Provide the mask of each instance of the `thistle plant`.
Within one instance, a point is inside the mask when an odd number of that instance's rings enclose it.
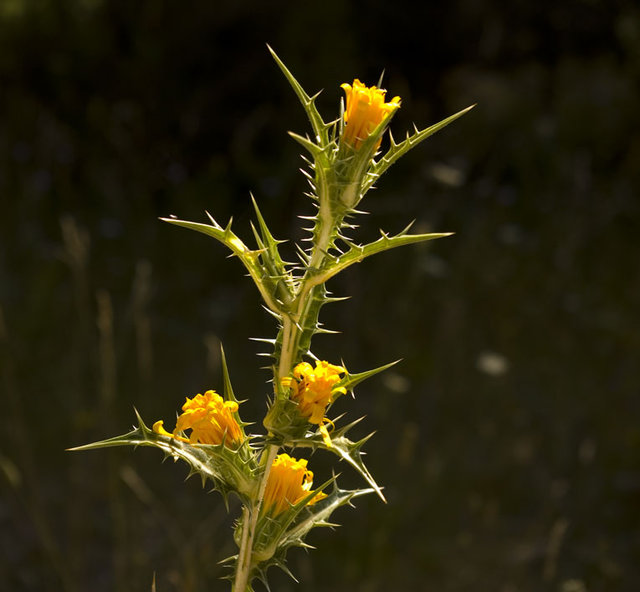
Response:
[[[370,436],[352,441],[351,430],[360,420],[345,423],[331,413],[334,403],[364,381],[394,364],[354,373],[343,362],[318,360],[310,348],[315,334],[326,333],[318,317],[323,306],[333,301],[326,283],[343,270],[367,257],[396,247],[447,237],[450,233],[410,234],[410,226],[394,236],[383,232],[375,242],[359,245],[351,236],[360,201],[390,166],[415,146],[468,111],[471,106],[427,128],[414,131],[397,143],[389,132],[387,148],[381,151],[383,137],[402,101],[398,96],[386,102],[386,91],[376,86],[368,87],[358,80],[342,85],[346,98],[336,119],[325,123],[316,106],[317,95],[309,96],[272,49],[273,58],[298,97],[308,117],[313,133],[305,136],[289,133],[304,149],[310,190],[307,195],[315,204],[315,215],[306,218],[310,223],[309,248],[296,245],[298,262],[284,262],[280,252],[281,241],[274,238],[254,199],[255,223],[251,223],[256,246],[250,247],[231,229],[231,222],[222,227],[210,214],[208,225],[169,217],[164,221],[208,235],[226,246],[245,268],[264,301],[265,309],[278,321],[275,339],[268,339],[272,388],[261,434],[247,431],[249,424],[241,419],[240,402],[235,395],[223,350],[222,355],[222,395],[211,389],[187,399],[173,429],[168,430],[161,419],[148,428],[136,411],[138,426],[127,434],[74,449],[83,450],[115,446],[149,446],[161,449],[166,456],[185,461],[190,471],[221,493],[227,506],[230,493],[239,498],[242,508],[233,533],[239,552],[228,560],[233,570],[230,577],[233,592],[250,592],[256,577],[267,585],[267,568],[277,566],[289,573],[285,560],[290,547],[306,547],[305,537],[312,528],[330,525],[333,511],[362,495],[374,493],[384,502],[384,494],[363,462],[362,447]],[[365,480],[362,489],[341,490],[334,475],[314,487],[314,477],[303,455],[319,449],[349,464]]]

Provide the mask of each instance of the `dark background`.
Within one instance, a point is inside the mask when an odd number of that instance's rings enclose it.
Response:
[[[178,466],[148,449],[66,453],[65,448],[125,432],[134,423],[133,404],[149,424],[163,417],[170,424],[185,396],[220,386],[219,343],[223,341],[244,418],[260,422],[270,387],[253,337],[274,337],[275,327],[239,264],[211,239],[163,224],[156,217],[171,214],[202,222],[208,209],[222,224],[234,215],[234,230],[249,242],[252,190],[276,237],[301,237],[297,215],[311,213],[297,147],[285,131],[308,132],[306,117],[264,46],[270,42],[310,93],[325,88],[318,105],[327,120],[337,115],[341,83],[357,77],[373,85],[384,67],[388,92],[404,100],[392,127],[397,138],[415,122],[422,128],[474,102],[478,107],[395,165],[361,206],[371,212],[354,235],[361,242],[375,238],[378,227],[395,233],[413,218],[420,231],[456,231],[452,238],[379,255],[331,282],[331,289],[352,299],[325,309],[323,321],[343,334],[316,338],[315,354],[359,372],[401,357],[404,363],[359,388],[355,402],[344,398],[337,407],[351,418],[368,415],[357,436],[378,430],[368,445],[368,464],[388,496],[388,506],[368,497],[334,515],[344,527],[310,534],[317,551],[290,553],[290,567],[303,584],[272,572],[274,591],[632,591],[640,585],[639,241],[640,223],[640,8],[633,0],[516,1],[352,2],[207,2],[72,0],[3,0],[0,4],[0,269],[2,412],[0,436],[0,589],[16,591],[148,591],[155,572],[158,592],[227,590],[218,561],[234,553],[228,518],[218,493],[208,494]],[[333,459],[317,453],[310,462],[319,482],[329,477]],[[359,479],[345,465],[341,483],[358,487]]]

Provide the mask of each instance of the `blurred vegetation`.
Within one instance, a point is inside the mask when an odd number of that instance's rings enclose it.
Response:
[[[252,336],[272,336],[275,328],[241,269],[216,243],[156,221],[161,214],[202,221],[206,209],[222,221],[233,214],[239,233],[249,238],[250,190],[278,237],[301,237],[296,216],[309,210],[297,147],[284,132],[309,130],[302,111],[263,46],[269,41],[310,92],[325,88],[318,106],[327,117],[337,111],[340,83],[356,77],[373,84],[385,67],[385,86],[404,100],[392,127],[397,137],[414,122],[423,127],[473,102],[479,107],[399,163],[368,198],[359,237],[400,230],[411,216],[419,230],[456,231],[456,237],[368,260],[334,282],[335,294],[353,297],[326,310],[325,322],[343,333],[317,341],[315,353],[359,371],[401,357],[405,362],[340,405],[353,418],[364,414],[377,435],[368,445],[368,463],[390,502],[386,507],[373,497],[338,515],[345,527],[313,536],[317,551],[293,553],[291,567],[304,584],[276,576],[274,590],[359,590],[632,591],[640,581],[639,254],[640,218],[640,7],[631,0],[572,0],[554,4],[455,1],[417,4],[326,0],[314,16],[306,3],[240,1],[235,3],[81,0],[3,0],[0,4],[0,360],[3,421],[0,439],[0,582],[11,591],[148,590],[155,572],[158,592],[226,589],[218,561],[235,552],[222,502],[185,478],[184,466],[164,464],[153,450],[70,454],[64,448],[123,432],[133,423],[133,404],[148,422],[171,419],[185,396],[220,386],[219,343],[224,343],[237,394],[248,399],[243,417],[261,418],[268,386]],[[322,481],[330,464],[318,453],[311,464]],[[344,483],[357,479],[345,466]]]

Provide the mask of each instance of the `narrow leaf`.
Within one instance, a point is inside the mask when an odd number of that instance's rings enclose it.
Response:
[[[287,446],[317,449],[323,449],[336,455],[353,467],[365,480],[385,504],[386,500],[379,485],[378,485],[366,466],[363,461],[361,449],[364,444],[373,434],[370,434],[364,438],[356,442],[350,440],[344,436],[347,430],[357,424],[360,420],[355,422],[338,430],[331,434],[331,442],[330,447],[325,441],[320,432],[308,433],[306,437],[297,439],[293,439],[287,442]]]
[[[307,138],[293,132],[289,131],[288,134],[303,147],[315,158],[322,153],[322,149],[318,145]]]
[[[270,231],[259,208],[255,198],[251,195],[252,202],[255,210],[260,232],[260,238],[258,242],[263,250],[260,254],[260,258],[262,265],[268,272],[272,280],[276,285],[277,295],[283,302],[288,303],[293,298],[291,287],[292,279],[279,252],[278,244],[285,242],[276,240]]]
[[[346,390],[351,391],[355,388],[355,386],[367,379],[396,365],[401,360],[397,360],[376,368],[360,373],[348,373],[335,387],[344,387]]]
[[[303,106],[306,112],[316,136],[323,145],[328,144],[327,126],[318,111],[315,105],[315,97],[310,97],[271,47],[267,45],[268,49],[287,80],[290,84]]]
[[[281,308],[274,296],[279,278],[273,279],[269,270],[263,267],[258,260],[262,252],[249,249],[243,242],[231,229],[231,223],[224,229],[211,217],[212,224],[205,224],[170,218],[161,218],[161,220],[175,225],[193,230],[214,238],[226,246],[239,258],[249,273],[269,309],[277,315],[281,314]]]
[[[371,171],[376,176],[368,178],[364,184],[364,192],[371,188],[376,179],[381,175],[394,163],[402,156],[410,150],[429,137],[442,129],[472,109],[476,105],[472,105],[464,109],[425,129],[420,131],[416,131],[413,135],[409,136],[403,141],[397,144],[393,142],[387,153],[377,162],[372,166]]]
[[[224,399],[228,401],[239,402],[235,396],[230,379],[226,358],[223,346],[221,343],[220,347],[221,353],[221,359],[223,375],[223,391]]]
[[[348,490],[340,490],[335,483],[334,489],[326,498],[315,504],[306,506],[304,513],[304,518],[296,523],[291,529],[286,532],[280,543],[280,547],[286,548],[292,545],[296,545],[303,541],[304,536],[315,526],[324,525],[328,524],[328,520],[336,509],[350,502],[357,497],[374,492],[372,489]]]
[[[373,492],[373,489],[341,490],[337,485],[334,477],[314,491],[285,513],[275,517],[262,517],[258,524],[256,538],[255,555],[260,558],[258,564],[254,566],[252,577],[264,578],[267,570],[270,566],[278,567],[293,577],[291,573],[286,566],[286,553],[292,547],[313,548],[305,542],[305,538],[309,531],[315,527],[337,526],[329,521],[334,511],[343,505],[350,504],[353,499]],[[312,504],[308,502],[320,491],[333,482],[333,489],[324,499]]]
[[[454,233],[441,233],[419,234],[411,235],[402,233],[392,237],[382,233],[381,238],[374,242],[363,246],[351,245],[350,249],[341,256],[328,258],[323,268],[317,271],[315,275],[309,280],[315,285],[325,282],[351,265],[360,262],[371,255],[405,245],[433,240],[450,236]]]
[[[223,443],[219,445],[190,444],[155,432],[147,427],[136,410],[138,427],[126,434],[70,449],[72,451],[82,451],[112,447],[127,446],[148,446],[157,448],[176,460],[181,459],[189,465],[191,474],[199,474],[203,481],[211,480],[215,489],[221,492],[226,500],[230,492],[234,492],[244,499],[249,499],[253,492],[256,463],[248,443],[245,441],[238,450],[232,450]]]

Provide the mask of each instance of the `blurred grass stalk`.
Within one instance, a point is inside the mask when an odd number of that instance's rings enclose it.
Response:
[[[24,400],[17,385],[14,362],[11,352],[11,339],[5,319],[3,308],[0,303],[0,357],[2,373],[2,383],[8,406],[9,420],[8,424],[12,432],[9,437],[14,444],[12,448],[16,455],[15,459],[8,455],[0,457],[0,467],[14,495],[17,505],[22,507],[25,514],[32,524],[39,544],[58,577],[64,592],[77,592],[77,588],[68,563],[62,554],[59,540],[53,535],[54,531],[47,516],[38,475],[39,471],[35,456],[22,402]]]
[[[99,384],[101,425],[107,426],[112,430],[114,423],[114,416],[113,411],[117,393],[117,366],[114,336],[113,306],[110,294],[104,289],[99,289],[96,294],[99,353]],[[119,474],[120,458],[112,451],[108,458],[107,480],[109,509],[111,515],[112,539],[112,555],[114,571],[114,591],[119,592],[124,592],[128,589],[126,572],[127,558],[129,552],[128,544],[126,512],[122,497]]]
[[[90,249],[90,235],[69,215],[60,220],[63,242],[63,260],[71,271],[76,321],[71,323],[72,329],[70,353],[74,362],[76,384],[69,387],[70,407],[74,410],[81,409],[80,399],[95,390],[99,395],[99,414],[90,421],[74,415],[71,422],[71,437],[77,439],[84,430],[97,424],[113,429],[118,391],[118,358],[115,334],[114,312],[112,298],[107,289],[100,288],[95,291],[95,307],[91,304]],[[149,394],[152,371],[151,325],[148,310],[150,291],[151,265],[146,261],[140,261],[136,267],[129,308],[133,320],[140,393]],[[114,579],[114,591],[123,592],[129,589],[126,571],[129,541],[126,510],[121,483],[118,453],[111,451],[106,475],[112,542],[112,556]],[[81,582],[87,565],[85,535],[85,518],[92,503],[85,488],[76,488],[74,498],[69,504],[70,550],[71,562],[63,563],[66,572],[75,571],[73,579]],[[87,465],[80,457],[71,464],[72,480],[80,484],[86,475]],[[67,572],[64,580],[70,582],[72,578]]]

